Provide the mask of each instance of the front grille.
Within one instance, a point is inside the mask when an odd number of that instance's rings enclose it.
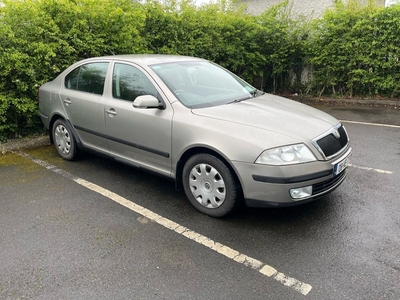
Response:
[[[348,137],[346,131],[342,125],[337,129],[340,135],[339,139],[335,137],[332,132],[316,141],[317,144],[327,158],[332,156],[344,149],[348,143]]]
[[[330,191],[332,188],[336,188],[344,178],[345,177],[347,173],[347,169],[338,175],[339,176],[333,177],[333,178],[323,182],[312,185],[313,189],[312,196],[320,194],[326,191]]]

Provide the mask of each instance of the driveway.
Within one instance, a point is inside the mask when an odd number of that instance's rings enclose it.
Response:
[[[203,215],[193,209],[181,191],[175,191],[173,182],[90,154],[85,154],[76,162],[67,162],[58,157],[53,146],[42,146],[0,156],[0,227],[0,260],[2,264],[0,275],[0,298],[5,299],[400,299],[400,189],[400,111],[392,108],[319,106],[324,110],[342,120],[351,138],[353,153],[348,177],[342,186],[329,195],[317,201],[297,207],[280,209],[244,209],[229,218],[215,219]]]

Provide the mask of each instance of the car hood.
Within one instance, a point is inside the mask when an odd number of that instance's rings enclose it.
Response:
[[[240,124],[251,127],[278,133],[282,135],[289,136],[298,140],[310,140],[325,132],[340,121],[321,111],[311,107],[289,99],[269,94],[264,95],[244,101],[218,106],[205,108],[193,109],[192,113],[199,116],[216,119],[232,123]]]

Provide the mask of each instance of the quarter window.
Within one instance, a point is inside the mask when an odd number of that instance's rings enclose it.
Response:
[[[108,63],[104,62],[99,63],[92,63],[83,65],[75,69],[66,76],[65,81],[65,88],[81,91],[99,95],[103,94],[106,75],[108,67]]]
[[[152,95],[157,97],[157,91],[153,85],[147,77],[138,69],[132,66],[124,64],[116,63],[114,69],[112,88],[113,98],[119,99],[133,101],[139,96],[144,95]]]

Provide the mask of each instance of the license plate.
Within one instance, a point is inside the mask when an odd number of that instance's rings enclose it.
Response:
[[[336,176],[338,175],[346,169],[350,163],[350,157],[346,157],[346,158],[334,165],[334,176]]]

